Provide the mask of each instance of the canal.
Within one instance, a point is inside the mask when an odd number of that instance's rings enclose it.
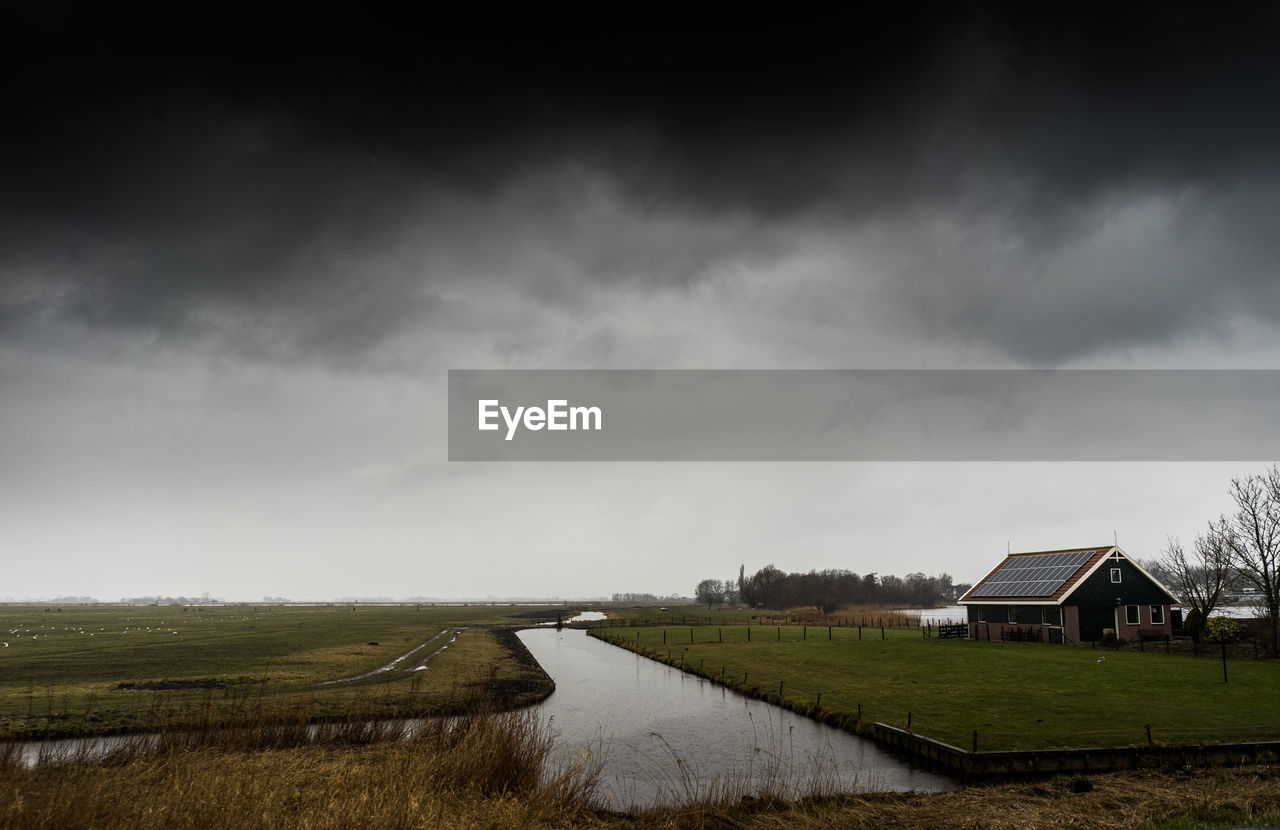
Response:
[[[885,752],[874,743],[765,702],[750,699],[703,679],[591,638],[583,630],[539,628],[519,632],[520,639],[556,683],[556,691],[537,707],[556,733],[561,750],[569,758],[586,751],[603,755],[601,791],[611,808],[622,809],[691,800],[710,794],[737,796],[770,792],[790,798],[826,792],[873,791],[941,791],[956,786],[950,779],[909,765]]]

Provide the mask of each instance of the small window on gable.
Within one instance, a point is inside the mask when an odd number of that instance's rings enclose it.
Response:
[[[1111,583],[1116,584],[1121,583],[1122,579],[1121,574],[1121,568],[1111,568],[1110,573]]]
[[[1128,605],[1126,608],[1126,624],[1131,625],[1140,625],[1140,617],[1139,606],[1135,605]]]
[[[1151,605],[1150,610],[1151,623],[1154,625],[1162,625],[1164,622],[1164,613],[1163,606],[1159,605]]]

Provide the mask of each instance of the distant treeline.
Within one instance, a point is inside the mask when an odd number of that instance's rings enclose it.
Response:
[[[623,592],[612,594],[612,602],[642,602],[646,603],[661,602],[677,602],[688,601],[688,597],[682,597],[676,594],[661,596],[650,593]]]
[[[953,585],[952,577],[944,573],[936,576],[914,573],[902,577],[872,573],[861,575],[851,571],[835,569],[802,573],[786,573],[770,564],[748,577],[742,565],[736,580],[703,579],[695,589],[695,599],[709,605],[724,603],[743,604],[755,608],[780,609],[811,606],[826,614],[845,605],[896,605],[929,607],[951,602],[970,585]]]
[[[211,598],[207,592],[198,597],[149,595],[136,597],[124,597],[119,600],[119,604],[140,606],[151,605],[212,605],[223,604],[223,600]]]
[[[57,596],[52,598],[32,599],[28,598],[18,599],[11,597],[0,598],[0,602],[4,603],[23,604],[73,605],[99,604],[99,599],[89,596]]]

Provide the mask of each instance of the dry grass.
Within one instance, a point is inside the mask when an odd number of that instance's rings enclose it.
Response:
[[[731,797],[728,789],[705,791],[697,804],[622,814],[602,810],[597,796],[598,754],[558,763],[550,731],[531,710],[375,725],[358,720],[308,730],[264,722],[256,729],[163,734],[160,740],[131,739],[103,758],[81,756],[22,766],[13,747],[0,750],[0,828],[166,828],[317,828],[603,827],[608,828],[896,828],[1184,828],[1274,822],[1280,817],[1280,778],[1274,768],[1116,773],[1091,777],[1092,791],[1075,793],[1066,779],[973,787],[946,793],[836,795],[787,801],[780,794],[743,798]]]
[[[439,719],[417,724],[411,733],[402,724],[379,727],[354,722],[307,737],[276,728],[272,748],[261,749],[263,735],[163,735],[160,740],[129,740],[102,759],[76,758],[22,767],[12,753],[0,754],[0,828],[290,828],[530,826],[560,826],[592,814],[596,768],[587,763],[557,768],[549,763],[554,747],[548,730],[531,712],[486,714]]]
[[[147,753],[113,764],[62,764],[33,769],[4,768],[0,773],[0,828],[203,828],[471,828],[475,827],[740,828],[775,830],[834,827],[861,828],[1174,828],[1273,822],[1280,816],[1280,780],[1269,770],[1224,770],[1184,774],[1120,773],[1093,777],[1093,791],[1075,794],[1065,780],[977,787],[942,794],[876,794],[819,798],[790,802],[769,798],[651,810],[631,815],[604,812],[593,805],[590,770],[570,770],[561,775],[542,775],[540,763],[550,746],[544,734],[516,714],[470,720],[464,727],[434,731],[408,741],[343,747],[313,746],[255,752],[219,750]]]
[[[763,801],[746,807],[709,809],[697,807],[653,815],[642,826],[667,828],[726,827],[786,830],[813,828],[955,828],[959,830],[1014,830],[1052,828],[1096,828],[1103,830],[1229,826],[1275,822],[1280,815],[1280,780],[1271,769],[1201,771],[1180,775],[1151,772],[1116,773],[1091,777],[1092,791],[1074,794],[1067,780],[974,787],[940,794],[876,794],[780,803]]]

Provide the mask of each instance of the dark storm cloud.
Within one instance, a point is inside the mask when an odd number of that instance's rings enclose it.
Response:
[[[415,325],[441,325],[441,294],[490,281],[527,294],[530,304],[571,305],[588,286],[690,286],[723,261],[771,264],[801,228],[839,236],[879,227],[881,296],[905,323],[937,339],[972,339],[1023,361],[1051,363],[1118,345],[1161,342],[1239,313],[1280,321],[1274,293],[1276,146],[1280,146],[1280,66],[1272,56],[1277,14],[1270,6],[1237,5],[1223,10],[1148,4],[1108,7],[939,4],[873,11],[848,26],[690,31],[636,27],[627,34],[574,40],[515,29],[500,33],[365,20],[313,30],[277,20],[253,27],[171,20],[176,31],[151,43],[100,37],[78,21],[54,18],[35,27],[43,40],[8,67],[13,117],[0,142],[1,319],[43,314],[180,336],[207,331],[217,321],[261,314],[289,350],[358,354]],[[1149,231],[1152,252],[1132,231]]]

